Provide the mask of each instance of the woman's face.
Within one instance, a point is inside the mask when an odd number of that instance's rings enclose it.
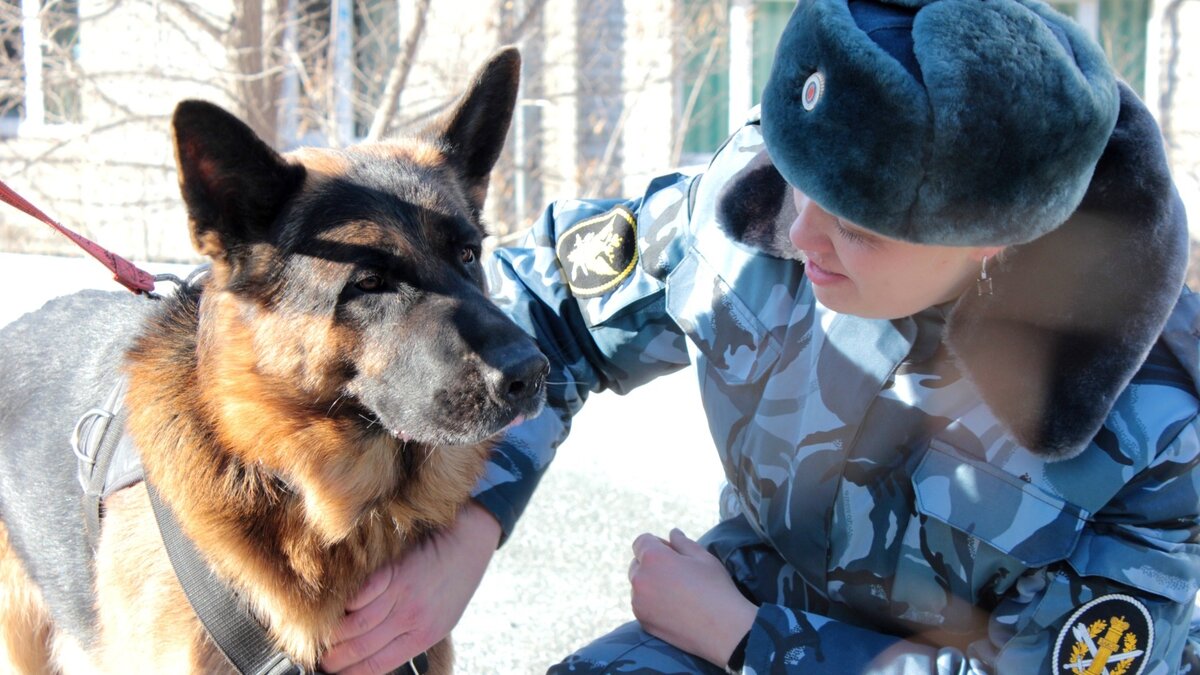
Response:
[[[799,190],[793,189],[793,197],[798,214],[789,231],[790,240],[807,258],[806,272],[818,300],[831,310],[869,318],[892,319],[911,315],[932,306],[955,299],[970,286],[979,275],[982,259],[998,252],[1001,247],[953,247],[918,244],[887,238],[843,221],[823,209]]]

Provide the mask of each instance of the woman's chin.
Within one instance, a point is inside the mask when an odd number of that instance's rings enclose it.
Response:
[[[854,291],[853,287],[848,285],[844,288],[819,287],[814,285],[813,289],[814,295],[821,305],[840,314],[845,314],[867,319],[892,320],[907,317],[920,312],[927,307],[918,307],[911,304],[895,303],[890,304],[880,302],[870,303],[866,302],[857,294],[849,291]]]

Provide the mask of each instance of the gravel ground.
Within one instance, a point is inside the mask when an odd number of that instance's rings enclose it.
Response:
[[[631,618],[626,572],[632,539],[645,530],[662,535],[677,525],[694,538],[714,524],[721,473],[701,411],[691,368],[656,381],[622,397],[607,393],[594,396],[574,422],[573,433],[563,446],[511,540],[499,550],[473,602],[454,633],[460,673],[539,673],[581,645]],[[0,326],[52,298],[82,288],[120,289],[100,265],[90,259],[0,254]],[[147,264],[148,271],[186,274],[188,267]]]

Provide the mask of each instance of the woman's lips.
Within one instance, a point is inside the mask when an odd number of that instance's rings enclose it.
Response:
[[[832,284],[848,278],[844,275],[832,272],[825,269],[810,256],[806,255],[805,257],[807,261],[805,270],[806,275],[813,284],[820,286]]]

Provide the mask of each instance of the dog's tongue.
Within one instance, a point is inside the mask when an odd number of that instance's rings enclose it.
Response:
[[[518,415],[513,421],[509,423],[505,429],[506,431],[524,422],[527,418],[523,415]]]

